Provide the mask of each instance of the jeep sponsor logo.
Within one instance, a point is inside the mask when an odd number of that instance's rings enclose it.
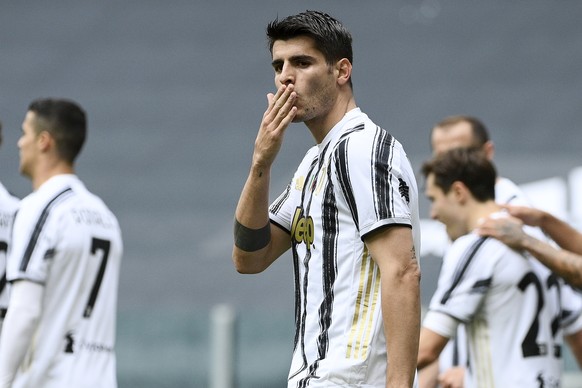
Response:
[[[314,226],[313,219],[309,216],[305,217],[303,213],[303,208],[297,207],[294,214],[292,226],[291,231],[292,241],[297,244],[304,243],[306,244],[307,250],[309,250],[314,240]]]

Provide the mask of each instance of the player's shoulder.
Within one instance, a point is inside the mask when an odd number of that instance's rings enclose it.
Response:
[[[20,198],[14,195],[0,182],[0,204],[1,206],[10,207],[20,202]]]
[[[512,250],[504,244],[494,238],[480,236],[474,232],[470,232],[456,239],[451,245],[447,253],[449,257],[456,261],[461,260],[466,260],[477,261],[484,260],[490,263],[495,263],[507,255],[519,255],[518,253]]]
[[[495,196],[496,202],[502,204],[506,204],[526,206],[530,206],[531,202],[522,189],[514,182],[507,178],[503,177],[499,177],[496,182],[495,187]]]

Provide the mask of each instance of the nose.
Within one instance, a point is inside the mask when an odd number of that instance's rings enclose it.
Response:
[[[294,83],[294,75],[292,67],[287,63],[286,62],[283,66],[279,75],[279,82],[283,85],[295,84]]]

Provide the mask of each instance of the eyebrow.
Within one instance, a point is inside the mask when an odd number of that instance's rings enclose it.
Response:
[[[313,62],[316,58],[310,55],[297,55],[289,58],[289,62],[307,61]],[[280,65],[285,61],[282,59],[276,59],[271,62],[273,67],[278,66],[276,65]]]

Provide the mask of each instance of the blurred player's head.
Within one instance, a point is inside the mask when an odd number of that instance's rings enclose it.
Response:
[[[289,16],[280,20],[278,18],[268,24],[267,29],[267,33],[269,49],[272,54],[275,41],[280,40],[286,41],[295,38],[305,36],[311,38],[314,42],[315,48],[322,53],[328,65],[332,66],[341,59],[346,58],[352,65],[353,61],[352,37],[349,31],[337,20],[325,13],[317,11],[308,11],[295,15]],[[351,77],[348,84],[351,86]]]
[[[425,193],[431,204],[431,218],[441,221],[446,226],[449,237],[453,240],[467,233],[467,225],[476,204],[494,201],[495,195],[495,188],[496,172],[495,168],[481,148],[455,148],[436,155],[430,160],[424,163],[422,167],[422,172],[426,179],[426,186]]]
[[[435,125],[432,130],[430,140],[432,150],[434,155],[444,152],[453,148],[464,147],[462,148],[472,147],[479,148],[483,150],[491,161],[494,155],[494,147],[493,143],[490,139],[488,131],[483,122],[476,118],[470,116],[456,115],[447,117]]]
[[[78,104],[72,101],[63,99],[52,99],[38,99],[34,101],[29,105],[28,112],[32,114],[34,124],[33,127],[38,135],[44,131],[48,132],[55,141],[57,150],[62,159],[72,164],[80,152],[85,141],[87,129],[86,113]]]
[[[47,161],[46,157],[51,158],[47,165],[41,168],[54,166],[61,163],[72,167],[74,161],[82,149],[86,136],[86,116],[84,110],[77,104],[69,100],[59,99],[37,99],[30,104],[22,125],[22,135],[18,142],[20,154],[20,170],[23,175],[33,178],[37,168]]]

